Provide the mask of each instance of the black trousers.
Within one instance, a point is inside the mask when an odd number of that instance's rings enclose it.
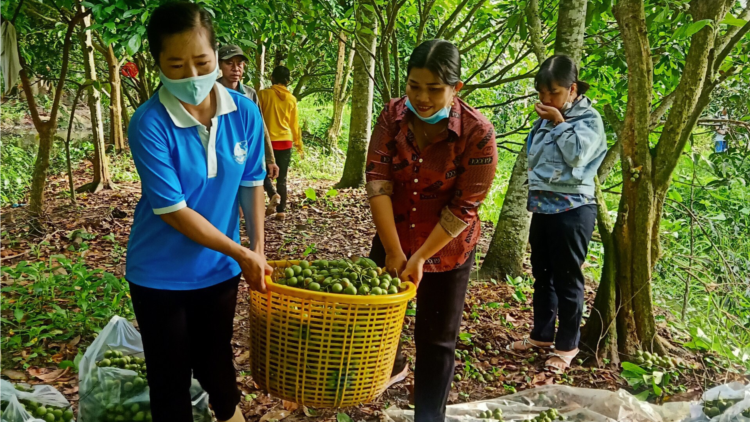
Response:
[[[274,150],[274,155],[276,163],[279,167],[279,176],[277,179],[275,189],[271,179],[267,177],[264,182],[264,188],[267,193],[269,198],[278,193],[281,198],[280,204],[277,207],[276,212],[285,212],[285,209],[287,201],[287,178],[289,166],[291,161],[292,149],[286,150]]]
[[[571,351],[578,347],[584,299],[584,276],[581,268],[586,258],[596,219],[597,205],[585,205],[566,212],[555,214],[533,214],[530,230],[531,260],[532,272],[535,279],[533,300],[534,318],[534,327],[530,335],[533,340],[544,342],[555,342],[555,349],[562,351]],[[559,325],[555,336],[555,322],[557,318]]]
[[[209,401],[218,420],[227,420],[232,417],[240,400],[240,393],[237,387],[231,342],[238,287],[240,275],[231,279],[204,289],[184,291],[172,291],[147,288],[130,283],[130,290],[134,309],[142,337],[148,371],[147,376],[150,389],[151,409],[154,422],[193,422],[190,388],[192,374],[209,395]]]
[[[440,273],[424,273],[417,294],[417,309],[415,325],[416,362],[414,391],[415,401],[415,422],[443,422],[445,418],[445,411],[452,380],[454,375],[456,340],[459,335],[465,298],[470,274],[472,269],[473,260],[469,259],[460,268]],[[385,266],[385,250],[377,235],[373,241],[370,257],[380,266]],[[408,363],[403,355],[400,343],[393,372],[398,374]]]

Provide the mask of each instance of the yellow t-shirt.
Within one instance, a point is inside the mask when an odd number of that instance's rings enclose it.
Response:
[[[297,151],[302,149],[301,133],[299,128],[297,102],[296,98],[285,86],[277,84],[268,89],[262,90],[258,93],[259,103],[272,142],[285,141],[292,141]]]

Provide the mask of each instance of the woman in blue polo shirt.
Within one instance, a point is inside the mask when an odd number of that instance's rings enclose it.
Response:
[[[210,15],[198,5],[179,2],[162,5],[154,11],[147,28],[150,51],[160,70],[161,87],[133,116],[129,129],[129,141],[135,163],[142,182],[142,197],[136,208],[128,249],[126,277],[130,284],[133,306],[142,336],[148,371],[153,422],[188,422],[193,420],[189,391],[192,374],[207,392],[216,417],[221,421],[245,421],[238,406],[240,395],[236,385],[231,342],[238,285],[242,273],[252,289],[265,291],[264,276],[272,271],[263,258],[264,179],[263,124],[258,108],[251,100],[216,83],[218,68],[215,37]],[[240,246],[238,202],[242,208],[248,224],[250,248]]]

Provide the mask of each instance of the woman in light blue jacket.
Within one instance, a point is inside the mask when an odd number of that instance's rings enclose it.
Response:
[[[578,350],[583,305],[584,279],[581,267],[586,257],[597,214],[594,190],[594,178],[607,150],[606,138],[601,117],[585,94],[590,85],[578,79],[578,70],[574,61],[565,55],[555,55],[543,62],[534,82],[541,101],[534,106],[539,118],[534,124],[527,140],[529,189],[528,210],[533,213],[530,231],[531,261],[534,279],[534,326],[529,337],[509,345],[509,349],[522,351],[532,347],[555,347],[546,365],[561,371],[569,367]],[[559,321],[559,327],[555,333],[556,317]]]

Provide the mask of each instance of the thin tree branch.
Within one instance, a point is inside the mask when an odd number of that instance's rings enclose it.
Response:
[[[672,105],[676,97],[674,90],[673,92],[662,98],[662,99],[658,107],[651,113],[650,120],[650,129],[652,130],[659,126],[662,118],[667,111]]]
[[[434,38],[438,39],[442,38],[443,35],[448,28],[453,22],[465,7],[468,4],[469,0],[462,0],[460,4],[455,8],[453,12],[444,22],[439,29]]]
[[[453,38],[457,32],[464,28],[467,24],[483,6],[487,0],[480,0],[469,12],[465,18],[457,25],[452,29],[446,33],[445,38],[449,40]]]
[[[15,22],[23,5],[25,0],[20,0],[18,5],[10,21],[11,24],[15,25]]]
[[[476,109],[495,108],[501,107],[519,101],[529,98],[535,97],[538,95],[534,93],[526,95],[520,96],[518,96],[504,102],[498,104],[486,105],[475,107]]]

